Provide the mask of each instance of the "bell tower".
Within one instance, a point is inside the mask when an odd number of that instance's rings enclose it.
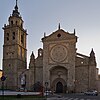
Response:
[[[23,27],[23,21],[19,11],[18,10],[17,0],[16,0],[16,4],[13,11],[8,20],[8,25],[5,24],[3,28],[4,32],[4,38],[3,53],[3,70],[4,74],[7,78],[5,82],[5,85],[7,89],[15,89],[13,90],[17,89],[18,79],[18,71],[21,70],[25,70],[27,67],[27,56],[26,41],[27,33],[25,29]]]

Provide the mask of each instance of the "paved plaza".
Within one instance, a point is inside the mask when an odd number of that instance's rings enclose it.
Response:
[[[100,94],[97,96],[88,96],[81,93],[76,94],[74,93],[72,94],[55,94],[48,96],[46,100],[100,100]],[[39,93],[37,92],[23,92],[9,91],[4,91],[4,95],[19,95],[17,94],[24,95],[39,95]],[[2,95],[2,91],[0,89],[0,95]],[[44,100],[44,99],[43,98],[43,100]]]
[[[63,95],[57,95],[53,97],[47,98],[47,100],[100,100],[100,95],[96,96],[87,96],[83,94],[63,94],[65,95],[61,94]]]
[[[63,98],[47,98],[47,100],[97,100],[97,99],[90,99],[90,98],[73,98],[73,97],[63,97]],[[98,100],[100,100],[98,99]]]

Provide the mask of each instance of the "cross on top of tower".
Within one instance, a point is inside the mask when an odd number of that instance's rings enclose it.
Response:
[[[18,1],[19,0],[16,0],[16,6]]]
[[[16,0],[16,3],[15,10],[18,10],[17,1],[19,0]]]
[[[16,4],[17,6],[17,1],[19,0],[16,0]]]
[[[59,22],[58,29],[59,31],[60,29],[60,24]]]

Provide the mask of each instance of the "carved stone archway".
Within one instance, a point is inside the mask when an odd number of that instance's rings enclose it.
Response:
[[[66,87],[66,83],[65,80],[62,79],[62,78],[59,78],[55,79],[52,83],[51,88],[52,86],[52,91],[58,93],[65,93],[67,89]]]
[[[55,66],[51,68],[50,71],[50,78],[51,90],[56,92],[60,92],[58,93],[62,92],[66,92],[67,86],[66,88],[67,84],[68,76],[68,71],[65,67],[61,66]]]

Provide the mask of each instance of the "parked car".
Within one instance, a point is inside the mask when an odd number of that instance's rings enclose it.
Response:
[[[86,95],[92,95],[97,96],[98,94],[99,93],[95,90],[91,90],[83,93]]]
[[[48,90],[44,92],[44,96],[52,95],[52,91],[48,91]]]

